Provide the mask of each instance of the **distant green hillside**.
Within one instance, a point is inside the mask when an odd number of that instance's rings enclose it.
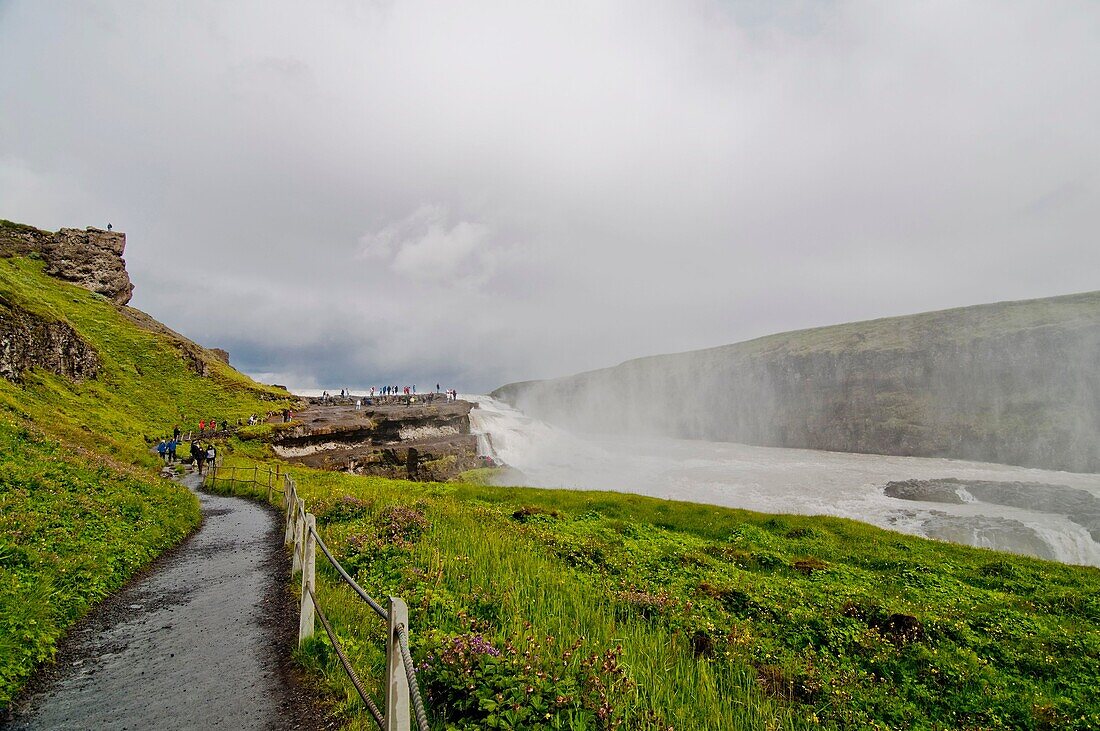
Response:
[[[1100,307],[1100,291],[1054,298],[993,304],[791,332],[706,350],[641,358],[610,368],[552,380],[509,384],[492,393],[535,416],[587,431],[636,432],[764,445],[917,456],[943,456],[1076,471],[1100,471]]]
[[[151,443],[179,423],[185,430],[201,418],[234,419],[283,407],[289,394],[282,390],[256,384],[206,351],[136,310],[113,303],[104,296],[44,275],[44,262],[32,255],[0,258],[0,486],[0,709],[6,704],[37,663],[50,657],[65,628],[159,553],[179,540],[198,524],[197,502],[185,489],[155,475],[160,462],[150,450]]]

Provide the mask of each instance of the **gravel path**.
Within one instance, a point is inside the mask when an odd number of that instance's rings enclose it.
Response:
[[[297,616],[286,588],[289,562],[282,548],[282,525],[275,511],[242,499],[199,493],[204,523],[192,537],[158,561],[150,570],[98,607],[69,634],[59,650],[57,665],[44,671],[4,725],[4,729],[296,729],[321,727],[321,717],[307,692],[296,682],[288,654],[296,639]],[[199,475],[187,475],[182,482],[195,491]]]

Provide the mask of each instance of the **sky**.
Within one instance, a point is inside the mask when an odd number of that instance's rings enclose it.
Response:
[[[1100,289],[1100,4],[1092,2],[801,2],[677,0],[666,2],[481,2],[221,0],[166,2],[0,0],[0,217],[51,229],[108,225],[127,233],[126,263],[136,288],[132,304],[206,346],[227,348],[235,366],[264,380],[301,388],[421,384],[481,393],[509,381],[564,375],[646,355],[721,345],[786,330],[989,302]]]

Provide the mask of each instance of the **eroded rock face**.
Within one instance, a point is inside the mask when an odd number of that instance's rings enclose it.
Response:
[[[397,399],[389,399],[387,403],[364,403],[361,409],[355,409],[351,399],[341,399],[339,403],[325,404],[315,398],[311,407],[296,414],[294,425],[279,430],[272,437],[272,449],[283,459],[315,468],[395,478],[428,481],[444,481],[464,471],[483,465],[477,454],[477,437],[469,432],[469,413],[473,405],[464,401],[453,402],[438,398],[427,402],[422,395],[419,401],[406,406]]]
[[[129,303],[133,290],[133,285],[126,270],[123,257],[126,241],[125,233],[101,230],[91,227],[84,229],[63,228],[54,233],[39,230],[29,226],[15,225],[4,222],[0,227],[0,256],[23,256],[37,254],[46,262],[46,274],[62,280],[74,283],[101,294],[121,305]]]
[[[904,500],[961,504],[968,502],[980,502],[1015,507],[1027,510],[1061,515],[1089,530],[1094,540],[1100,541],[1100,499],[1087,491],[1063,485],[1028,482],[1003,482],[983,480],[962,480],[955,477],[929,480],[912,479],[898,482],[888,482],[884,488],[884,495]]]
[[[52,373],[78,381],[96,377],[100,367],[100,361],[94,349],[79,336],[68,323],[47,320],[18,306],[0,300],[0,376],[14,382],[20,382],[25,371],[33,366],[40,367]]]

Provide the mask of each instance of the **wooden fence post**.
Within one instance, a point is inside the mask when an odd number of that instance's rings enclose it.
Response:
[[[294,509],[295,514],[294,521],[294,545],[292,561],[292,574],[301,570],[302,560],[301,551],[303,546],[305,515],[305,509],[304,500],[299,498]]]
[[[273,486],[273,475],[270,469],[268,469],[267,490],[267,500],[270,504],[272,500]]]
[[[304,558],[302,568],[300,620],[299,625],[299,647],[313,634],[315,625],[314,618],[314,605],[310,592],[315,590],[315,573],[316,541],[315,534],[316,518],[311,514],[306,514],[305,524]]]
[[[385,716],[385,731],[411,731],[410,690],[401,655],[397,626],[403,624],[408,636],[408,611],[406,603],[400,598],[390,597],[388,611],[389,616],[386,659],[387,665],[387,674]]]
[[[292,540],[292,516],[293,506],[291,496],[290,484],[288,480],[284,485],[284,503],[286,515],[286,524],[284,541],[284,545],[289,545]]]

